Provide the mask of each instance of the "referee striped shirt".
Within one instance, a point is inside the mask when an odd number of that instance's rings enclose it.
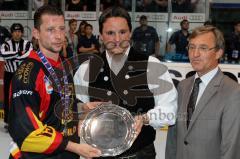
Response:
[[[10,72],[12,73],[16,71],[18,67],[21,63],[29,54],[33,47],[32,46],[31,42],[26,40],[21,39],[19,42],[16,42],[11,39],[3,43],[1,47],[1,57],[4,59],[5,63],[4,68],[5,66],[5,71]],[[24,52],[24,54],[21,53]]]

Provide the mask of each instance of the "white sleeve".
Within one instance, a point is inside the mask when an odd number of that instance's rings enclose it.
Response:
[[[30,53],[33,49],[32,43],[30,41],[29,45],[30,45],[28,50],[26,50],[26,46],[28,43],[29,42],[25,40],[24,43],[24,49],[26,52],[22,55],[17,58],[19,59],[23,59],[29,56]]]
[[[17,58],[19,56],[17,51],[10,51],[10,50],[9,46],[5,43],[4,42],[1,46],[1,55],[5,60],[14,59],[12,58]]]
[[[90,101],[88,94],[89,78],[89,61],[90,60],[86,61],[82,64],[80,66],[76,72],[74,76],[74,84],[76,96],[76,98],[80,100],[85,103]]]
[[[148,81],[148,86],[151,92],[153,93],[154,97],[155,104],[154,108],[148,111],[147,114],[150,120],[149,123],[152,127],[157,128],[169,125],[171,125],[175,124],[176,119],[177,105],[177,91],[173,83],[167,67],[160,62],[157,58],[150,56],[148,62],[148,71],[147,75]],[[159,89],[154,89],[154,88],[158,88]]]

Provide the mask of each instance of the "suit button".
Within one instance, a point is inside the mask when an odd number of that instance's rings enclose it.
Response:
[[[188,145],[188,142],[186,141],[184,141],[184,145]]]

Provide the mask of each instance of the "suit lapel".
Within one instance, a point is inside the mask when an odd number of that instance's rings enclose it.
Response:
[[[192,116],[192,118],[187,132],[189,132],[197,119],[199,115],[202,111],[207,105],[207,104],[217,92],[220,85],[221,81],[223,77],[223,73],[219,69],[217,73],[213,78],[208,84],[206,88],[203,93],[202,97],[200,98],[195,110]]]

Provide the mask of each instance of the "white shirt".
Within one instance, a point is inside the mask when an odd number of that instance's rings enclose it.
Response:
[[[197,105],[199,100],[203,94],[204,90],[205,90],[208,84],[217,73],[219,69],[217,66],[216,68],[215,68],[209,72],[202,76],[200,78],[202,82],[199,84],[199,91],[196,103],[196,107]],[[196,72],[195,77],[195,79],[199,77]]]
[[[20,48],[19,43],[20,42],[13,42],[12,39],[10,39],[2,44],[1,47],[0,53],[3,58],[5,62],[4,67],[5,67],[5,71],[9,72],[13,72],[12,73],[16,71],[18,67],[21,63],[30,53],[33,48],[31,42],[27,40],[23,40],[23,43],[20,43],[24,46],[21,46],[21,47],[25,53],[23,55],[19,55]]]
[[[150,109],[147,113],[148,116],[150,120],[149,123],[152,127],[157,128],[162,127],[167,125],[171,125],[175,124],[176,115],[177,107],[177,92],[173,84],[172,80],[168,71],[167,71],[157,78],[159,79],[167,81],[172,84],[172,86],[171,90],[165,93],[161,94],[153,91],[155,105],[153,109]],[[84,80],[88,78],[89,74],[89,68],[88,70],[89,65],[89,61],[85,61],[79,68],[74,76],[74,81],[76,92],[76,97],[83,102],[89,102],[88,89],[86,89],[78,90],[83,87],[76,87],[79,86],[83,86],[88,87],[88,80]],[[153,68],[156,69],[160,69],[165,67],[167,67],[160,63],[160,62],[157,58],[150,56],[148,62],[148,70],[149,70],[151,66],[150,67],[149,63],[154,63],[159,65],[159,68]],[[110,67],[111,67],[111,63],[112,57],[107,51],[106,56],[106,57]],[[154,88],[157,86],[149,83],[150,80],[148,80],[148,86],[150,91]],[[150,79],[151,75],[152,74],[148,73],[146,78]],[[129,53],[130,48],[128,48],[126,52],[126,55],[130,54]],[[122,61],[124,65],[127,56],[123,56],[125,59]],[[147,71],[152,73],[156,72],[155,70],[153,71]],[[161,85],[162,89],[164,89],[164,85]],[[81,92],[81,94],[77,94],[77,92]]]

